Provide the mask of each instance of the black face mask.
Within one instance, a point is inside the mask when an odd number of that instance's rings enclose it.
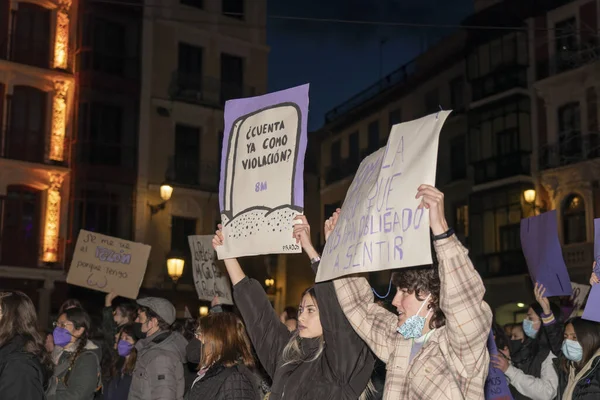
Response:
[[[186,357],[188,362],[192,364],[199,364],[201,360],[202,342],[196,338],[191,339],[186,347]]]
[[[523,346],[523,342],[520,340],[511,340],[509,344],[509,351],[510,349],[511,356],[515,356],[517,354],[522,350]]]
[[[138,340],[139,339],[143,339],[147,337],[147,333],[144,333],[142,330],[142,323],[134,323],[133,325],[134,333]]]

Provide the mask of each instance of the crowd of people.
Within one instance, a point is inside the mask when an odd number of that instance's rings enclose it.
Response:
[[[69,300],[60,308],[52,333],[40,332],[33,302],[19,291],[0,291],[0,400],[163,400],[398,399],[484,399],[490,365],[504,373],[514,399],[600,400],[600,324],[577,317],[563,321],[562,310],[546,297],[544,286],[535,285],[535,299],[522,323],[498,327],[484,298],[485,288],[466,251],[445,220],[443,194],[432,186],[422,185],[415,194],[428,211],[435,256],[435,265],[395,270],[391,278],[396,291],[390,307],[375,299],[369,283],[363,276],[349,276],[315,284],[304,292],[297,308],[289,307],[277,316],[261,284],[245,275],[239,259],[224,260],[232,284],[235,307],[221,305],[214,299],[209,314],[196,320],[176,321],[176,309],[167,299],[148,297],[129,302],[108,293],[100,324],[96,324],[78,300]],[[311,242],[310,225],[302,214],[294,220],[293,235],[306,254],[315,274],[321,266],[320,256]],[[324,223],[325,240],[332,233],[342,213],[339,209]],[[492,330],[499,352],[491,357],[486,344]],[[213,247],[222,246],[225,239],[219,227],[213,239]],[[593,272],[589,282],[594,285],[600,282]]]

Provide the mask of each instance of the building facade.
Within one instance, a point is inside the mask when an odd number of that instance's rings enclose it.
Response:
[[[144,10],[141,86],[141,96],[135,208],[135,240],[153,246],[143,285],[148,294],[164,291],[164,295],[172,297],[181,315],[186,304],[195,315],[198,304],[193,303],[195,292],[188,236],[196,234],[213,234],[220,217],[218,202],[218,189],[223,135],[224,103],[230,99],[265,94],[267,88],[266,1],[231,0],[215,1],[185,1],[169,0]],[[185,259],[184,270],[175,287],[167,269],[166,259],[174,253]],[[164,204],[159,189],[164,182],[173,188],[172,196]],[[255,262],[259,270],[266,271],[261,260],[244,260],[250,273]]]
[[[35,0],[21,1],[1,0],[0,5],[0,224],[0,276],[3,288],[21,290],[27,293],[39,308],[43,325],[50,310],[52,291],[56,282],[64,281],[64,267],[70,188],[72,179],[69,147],[74,129],[74,114],[77,87],[73,67],[78,11],[78,2],[69,0]]]

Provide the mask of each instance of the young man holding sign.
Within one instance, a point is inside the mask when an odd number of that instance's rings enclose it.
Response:
[[[353,276],[334,280],[339,303],[354,329],[380,359],[388,365],[383,399],[483,399],[485,382],[490,360],[486,344],[492,321],[492,312],[483,299],[485,288],[465,249],[449,227],[444,216],[444,201],[442,192],[429,185],[420,185],[416,197],[421,199],[420,208],[429,209],[430,225],[438,261],[438,267],[404,268],[393,274],[393,281],[398,289],[392,303],[397,309],[399,315],[390,312],[374,303],[371,288],[365,278]],[[325,223],[325,238],[332,233],[340,214],[340,209]]]

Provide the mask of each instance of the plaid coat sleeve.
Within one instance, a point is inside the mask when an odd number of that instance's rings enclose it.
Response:
[[[386,363],[394,349],[394,335],[398,321],[397,316],[378,305],[374,303],[371,288],[366,279],[362,277],[347,277],[334,280],[334,284],[338,300],[343,311],[353,328],[357,333],[367,344],[379,359]]]
[[[457,238],[453,237],[435,242],[435,248],[439,263],[439,273],[441,282],[440,307],[446,316],[446,333],[450,354],[453,360],[454,367],[461,376],[466,378],[472,376],[488,367],[489,359],[486,344],[492,321],[492,313],[490,308],[483,300],[485,289],[481,278],[475,269],[465,249]]]

